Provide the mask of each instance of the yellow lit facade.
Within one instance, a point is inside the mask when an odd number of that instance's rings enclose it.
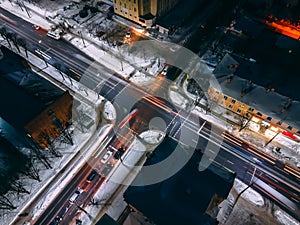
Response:
[[[169,11],[178,1],[179,0],[113,0],[115,14],[119,15],[125,18],[141,25],[145,27],[149,28],[155,23],[155,19]]]
[[[208,91],[208,96],[209,94],[211,100],[215,102],[219,105],[233,112],[234,113],[244,117],[245,118],[249,119],[254,122],[260,124],[269,124],[269,129],[273,131],[274,132],[280,132],[281,130],[289,132],[293,134],[299,135],[300,134],[300,130],[289,125],[275,118],[273,118],[268,115],[266,115],[257,110],[251,106],[244,103],[232,97],[220,92],[210,85]]]

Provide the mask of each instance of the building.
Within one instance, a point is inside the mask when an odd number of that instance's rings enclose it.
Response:
[[[111,218],[108,214],[105,213],[101,218],[96,224],[97,225],[119,225],[119,223],[118,223]]]
[[[44,110],[32,120],[24,127],[27,133],[27,136],[31,138],[43,149],[50,146],[53,139],[54,140],[62,134],[67,128],[71,123],[72,117],[73,98],[67,90],[62,96]]]
[[[176,174],[169,178],[151,185],[141,186],[131,186],[124,192],[124,198],[133,211],[143,214],[147,219],[155,224],[160,225],[170,224],[175,225],[180,225],[184,224],[195,225],[203,224],[208,225],[214,225],[218,224],[216,217],[219,209],[218,206],[228,195],[233,185],[236,174],[220,165],[213,163],[203,171],[199,171],[198,166],[202,156],[200,152],[196,151],[188,162]],[[172,151],[172,147],[176,142],[170,138],[165,138],[161,144],[147,160],[145,165],[152,165],[159,162],[167,157]],[[144,166],[133,182],[145,179]],[[161,173],[165,173],[162,169]],[[166,170],[170,169],[168,166]],[[184,152],[183,150],[179,152]]]
[[[157,18],[158,18],[163,15],[175,6],[179,0],[115,0],[113,1],[114,5],[114,13],[125,18],[141,25],[147,28],[149,28],[153,26]]]
[[[300,102],[297,100],[292,100],[291,98],[278,93],[274,87],[270,86],[265,87],[255,83],[250,79],[252,73],[248,73],[249,80],[237,75],[238,70],[242,65],[242,60],[238,61],[228,54],[226,54],[214,71],[214,74],[218,81],[218,86],[211,82],[209,88],[208,93],[212,101],[247,120],[251,129],[255,131],[259,131],[267,136],[272,137],[278,133],[281,133],[291,138],[300,141],[300,116],[298,112],[300,111]],[[241,70],[246,74],[246,70]],[[221,90],[217,88],[221,86]],[[251,70],[247,67],[249,71]]]

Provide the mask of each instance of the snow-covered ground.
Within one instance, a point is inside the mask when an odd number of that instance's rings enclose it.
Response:
[[[262,206],[264,205],[264,201],[262,197],[259,193],[255,191],[251,188],[249,188],[240,196],[250,202],[256,206]],[[249,185],[244,184],[244,183],[237,179],[235,179],[234,187],[237,192],[239,193],[243,191]]]
[[[236,178],[234,184],[234,185],[227,199],[223,201],[220,205],[220,209],[218,217],[221,225],[241,225],[252,224],[275,225],[300,225],[299,221],[296,220],[283,211],[278,208],[278,207],[268,200],[263,198],[262,196],[251,188],[248,188],[237,200],[237,195],[248,186]],[[235,201],[237,203],[232,210],[232,207]]]
[[[69,34],[64,36],[65,39],[98,61],[100,61],[106,67],[112,69],[126,78],[130,77],[130,80],[139,84],[146,84],[150,82],[162,68],[163,60],[153,57],[149,58],[149,56],[142,52],[139,53],[135,52],[128,53],[128,49],[108,46],[105,42],[95,38],[88,33],[84,33],[85,43],[79,37]],[[102,206],[88,206],[87,210],[92,217],[96,217],[104,206],[110,206],[108,210],[109,215],[116,219],[125,207],[122,198],[122,194],[126,187],[119,191],[115,201],[111,202],[107,202],[114,193],[119,187],[117,183],[112,181],[116,179],[125,178],[128,170],[124,169],[125,166],[120,163],[112,173],[111,177],[107,181],[97,193],[94,198],[102,202]],[[51,15],[54,13],[47,10],[41,9],[37,6],[24,2],[31,10],[31,16],[29,19],[26,13],[21,11],[18,6],[13,3],[12,5],[7,1],[3,1],[0,6],[7,9],[29,21],[40,25],[50,30],[50,24],[45,18],[46,15]],[[83,97],[88,98],[93,102],[98,101],[99,103],[103,100],[93,91],[86,89],[76,82],[72,85],[68,80],[64,81],[58,72],[50,66],[43,71],[49,74],[54,74],[56,80],[62,82],[77,93]],[[207,115],[200,107],[195,107],[193,112],[210,121],[231,131],[235,129],[231,126],[210,115]],[[260,195],[250,189],[241,196],[245,201],[260,205],[265,203]],[[181,94],[175,91],[170,91],[170,98],[175,104],[185,108],[189,101],[185,97],[185,93]],[[131,153],[125,156],[123,160],[124,164],[129,165],[134,165],[140,157],[134,156],[135,151],[130,151]],[[150,132],[140,136],[149,143],[157,143],[158,137],[155,132]],[[287,221],[291,220],[281,211],[276,211],[276,215],[279,221],[285,221],[281,224],[300,224]],[[113,120],[115,113],[110,107],[106,105],[104,113],[108,112],[107,119]],[[226,224],[230,225],[247,224],[252,217],[251,215],[249,218],[231,223],[227,222]],[[137,148],[141,154],[144,145],[136,139],[136,143],[132,146],[132,150]],[[278,136],[274,141],[280,142],[290,146],[295,146],[282,137]],[[36,213],[46,205],[50,198],[43,198],[44,204],[40,203],[35,210]],[[235,184],[236,190],[241,190],[245,186],[236,180]],[[81,218],[85,224],[90,224],[90,218],[84,214]],[[234,208],[239,208],[238,215],[242,215],[241,209],[251,207],[246,203],[242,206]],[[44,67],[43,62],[41,60],[31,62],[38,67]],[[67,163],[67,160],[61,162],[57,161],[57,168],[61,168],[63,163]],[[50,193],[54,195],[59,191],[59,186]],[[79,135],[78,140],[87,139],[84,135]],[[298,145],[293,148],[295,148],[299,151]],[[68,148],[71,152],[76,150]],[[30,54],[29,58],[35,58]],[[276,224],[276,219],[275,222],[268,224]],[[10,220],[5,220],[6,224]],[[72,171],[69,176],[72,177]],[[263,223],[254,223],[257,224],[265,224]],[[39,11],[39,14],[34,13]]]
[[[102,185],[100,189],[95,194],[93,198],[95,201],[99,203],[97,206],[93,205],[88,206],[86,209],[89,215],[85,214],[81,214],[80,220],[82,220],[84,224],[91,224],[91,218],[100,218],[105,212],[109,214],[112,218],[117,219],[125,208],[126,204],[123,200],[123,194],[129,184],[130,184],[137,174],[139,170],[134,167],[139,163],[140,159],[144,154],[147,149],[138,139],[135,139],[130,149],[126,151],[126,154],[122,156],[123,160],[118,162],[108,176],[106,180]]]

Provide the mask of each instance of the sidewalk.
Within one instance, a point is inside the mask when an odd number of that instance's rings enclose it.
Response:
[[[253,131],[246,127],[241,132],[240,129],[239,120],[235,119],[235,115],[229,111],[224,114],[220,115],[220,112],[214,111],[215,107],[210,107],[211,112],[209,117],[205,112],[205,109],[201,108],[201,106],[195,106],[194,112],[213,123],[218,124],[223,124],[223,128],[235,136],[240,138],[245,141],[253,145],[281,161],[295,167],[299,166],[300,160],[300,143],[298,143],[281,134],[277,135],[270,143],[266,145],[272,137],[268,137],[258,132]],[[186,79],[182,84],[182,86],[178,89],[179,91],[178,95],[173,101],[176,99],[176,104],[186,107],[187,102],[190,101],[190,102],[195,100],[195,96],[187,91]],[[275,151],[276,147],[281,148],[279,153]],[[199,102],[207,102],[203,99]]]
[[[101,62],[106,68],[114,68],[114,71],[126,78],[132,78],[133,81],[138,81],[138,83],[143,83],[142,79],[150,81],[153,75],[144,70],[143,72],[144,78],[140,79],[137,73],[145,62],[138,58],[135,64],[134,64],[127,59],[124,51],[122,54],[122,59],[118,49],[109,48],[102,42],[94,39],[87,34],[84,36],[85,40],[84,44],[80,38],[73,34],[67,34],[64,38],[96,60]],[[288,138],[280,134],[269,144],[265,148],[264,145],[271,139],[257,132],[254,132],[246,128],[239,132],[239,126],[237,125],[238,121],[234,120],[233,115],[222,115],[224,120],[221,122],[219,117],[215,117],[210,121],[218,124],[223,123],[228,119],[231,124],[224,128],[238,137],[246,141],[251,143],[280,160],[295,166],[300,163],[299,155],[300,153],[300,144],[295,142]],[[27,7],[32,11],[32,17],[29,19],[26,12],[22,12],[16,4],[12,12],[20,15],[28,21],[38,21],[46,27],[50,26],[48,21],[44,18],[39,17],[44,13],[46,15],[46,10],[42,11],[37,7],[27,3]],[[181,96],[173,90],[169,93],[175,104],[187,106],[193,100],[193,96],[186,91],[186,82],[182,82],[182,87],[178,90]],[[121,18],[115,16],[114,19],[119,22],[127,26],[139,27],[139,26]],[[196,107],[194,111],[196,113],[200,113],[202,117],[207,117],[207,116],[200,107]],[[7,1],[3,3],[6,7],[11,8],[11,4]],[[281,147],[281,154],[273,150],[277,147]],[[33,15],[34,13],[38,11],[44,12]],[[159,71],[161,67],[156,70]],[[148,65],[144,65],[145,68]],[[216,114],[219,112],[213,112]]]
[[[33,221],[47,207],[68,181],[72,178],[75,173],[86,160],[88,157],[98,144],[104,140],[107,134],[106,129],[110,129],[110,125],[97,131],[97,135],[92,135],[94,131],[86,130],[82,134],[79,128],[73,130],[74,146],[64,146],[56,145],[64,156],[60,159],[55,160],[52,166],[56,169],[44,170],[40,175],[42,182],[37,184],[32,188],[24,187],[29,190],[30,190],[32,194],[24,196],[28,201],[20,204],[20,200],[16,199],[18,208],[12,213],[6,214],[2,217],[1,221],[5,221],[5,224],[19,224],[20,221],[25,219]],[[85,114],[86,114],[95,119],[94,128],[96,126],[97,114],[94,107],[90,107],[90,104],[94,105],[98,105],[104,101],[103,97],[99,97],[96,93],[88,89],[83,90],[80,84],[74,80],[70,82],[66,75],[59,72],[49,64],[46,68],[43,60],[28,52],[28,60],[32,67],[33,71],[61,88],[69,90],[75,98],[80,99],[81,105],[76,108],[83,107]],[[114,120],[116,116],[113,106],[107,102],[101,107],[104,107],[103,114],[104,119],[103,122],[106,123]],[[16,217],[13,221],[13,217],[23,213],[28,213],[29,215],[25,217]],[[26,57],[23,49],[21,47],[21,56]],[[74,120],[73,122],[74,128],[79,126]],[[17,50],[13,47],[13,51],[17,52]],[[83,147],[87,145],[88,143],[90,147]],[[14,205],[15,200],[11,200]],[[62,74],[65,78],[64,80]],[[33,181],[31,181],[32,186]]]

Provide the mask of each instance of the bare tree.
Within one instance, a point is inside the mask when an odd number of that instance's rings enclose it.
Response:
[[[13,205],[10,201],[4,194],[0,194],[0,209],[12,210],[17,208],[17,207]]]
[[[26,41],[22,38],[18,37],[17,40],[16,39],[18,45],[24,48],[25,53],[27,58],[28,58],[27,46]]]
[[[54,67],[56,68],[56,69],[60,74],[64,81],[65,81],[65,77],[63,75],[61,71],[62,69],[62,65],[59,63],[55,63]]]
[[[17,49],[20,54],[20,50],[18,45],[16,41],[17,37],[17,35],[16,34],[11,32],[7,32],[6,36],[7,36],[8,39],[12,40],[13,43]]]
[[[1,27],[0,30],[0,35],[6,40],[9,45],[10,48],[12,48],[11,44],[8,37],[7,36],[7,31],[5,27]]]
[[[25,194],[29,194],[30,192],[25,189],[20,181],[16,180],[14,180],[10,182],[10,190],[17,192],[17,194],[23,193]]]
[[[251,116],[247,117],[245,117],[241,115],[239,115],[239,128],[240,126],[239,131],[240,132],[245,128],[246,128],[251,120],[252,117]]]
[[[31,138],[27,139],[26,137],[26,140],[30,148],[32,155],[36,156],[37,159],[48,169],[52,169],[52,167],[50,163],[44,153],[46,151],[40,151],[42,150],[40,146],[38,145],[34,139]]]
[[[30,160],[28,164],[26,169],[21,171],[21,173],[30,178],[34,180],[36,180],[40,182],[41,180],[39,176],[38,170],[35,166],[33,162],[34,158],[31,156],[30,155]]]

